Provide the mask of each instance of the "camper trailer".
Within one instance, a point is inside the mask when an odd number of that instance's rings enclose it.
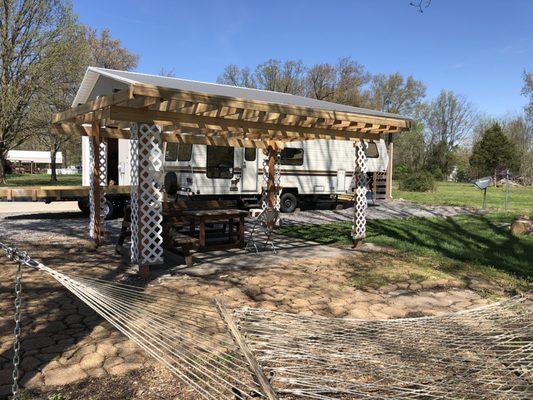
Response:
[[[238,199],[243,206],[253,207],[259,205],[261,194],[264,187],[263,174],[263,151],[255,148],[239,148],[199,145],[168,142],[164,144],[164,186],[167,194],[211,198],[227,198]],[[353,142],[324,140],[288,143],[280,153],[281,179],[281,211],[290,213],[302,202],[315,202],[328,199],[335,199],[340,195],[353,193],[352,180],[355,161]],[[108,148],[108,180],[120,185],[130,185],[129,162],[129,141],[122,139],[109,139]],[[388,165],[387,147],[383,140],[377,140],[369,143],[367,148],[368,168],[371,178],[377,173],[385,173]],[[84,137],[83,148],[83,185],[89,185],[89,173],[88,140]]]

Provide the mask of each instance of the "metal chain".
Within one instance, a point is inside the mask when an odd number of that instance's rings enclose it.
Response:
[[[263,178],[264,190],[263,188],[261,199],[261,207],[263,211],[267,209],[267,202],[268,192],[267,194],[269,172],[267,162],[268,164],[268,155],[266,151],[264,151],[263,160],[262,159]]]
[[[281,192],[281,152],[277,150],[276,154],[275,173],[275,181],[276,193],[275,208],[278,212],[280,211],[281,201],[280,202]]]
[[[20,396],[18,383],[19,377],[20,351],[21,345],[21,319],[22,297],[22,267],[27,266],[38,270],[43,265],[31,259],[26,252],[18,250],[17,248],[8,246],[4,243],[0,242],[0,250],[4,251],[8,259],[9,259],[17,264],[15,283],[15,302],[14,300],[15,310],[14,318],[15,322],[13,351],[14,349],[13,362],[13,368],[12,377],[13,381],[12,388],[12,400],[19,400]]]
[[[20,399],[18,383],[19,375],[20,351],[20,340],[21,328],[20,324],[21,316],[22,294],[22,267],[23,261],[19,260],[17,263],[16,277],[15,282],[15,299],[14,303],[15,307],[15,315],[14,342],[13,347],[14,351],[13,362],[13,367],[12,379],[13,377],[12,391],[13,399],[16,400]]]

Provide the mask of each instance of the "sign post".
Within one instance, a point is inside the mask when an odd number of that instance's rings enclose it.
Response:
[[[477,180],[473,182],[475,186],[479,189],[483,191],[483,195],[482,208],[484,211],[486,208],[486,196],[487,188],[491,185],[492,181],[492,179],[489,175],[488,177],[484,177]]]

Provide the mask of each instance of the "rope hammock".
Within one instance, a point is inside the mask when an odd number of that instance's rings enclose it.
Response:
[[[0,243],[9,256],[19,263],[47,273],[163,365],[180,380],[191,388],[200,399],[350,399],[357,398],[380,399],[392,398],[439,399],[528,399],[533,397],[533,353],[532,298],[526,295],[478,309],[443,316],[373,321],[311,317],[244,307],[230,313],[219,300],[207,301],[158,293],[148,293],[142,288],[98,279],[62,274]]]

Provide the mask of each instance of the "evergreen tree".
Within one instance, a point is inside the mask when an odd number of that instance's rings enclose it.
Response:
[[[504,167],[516,172],[519,167],[519,154],[516,146],[503,132],[501,126],[497,123],[495,123],[485,131],[479,141],[474,144],[469,162],[474,174],[478,177],[494,174],[496,169]]]

